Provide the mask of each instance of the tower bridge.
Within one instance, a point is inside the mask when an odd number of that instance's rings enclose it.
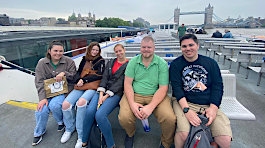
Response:
[[[225,20],[219,17],[214,13],[213,12],[213,6],[212,6],[209,4],[205,9],[204,11],[198,11],[184,12],[180,12],[180,8],[176,8],[174,11],[174,16],[173,16],[166,22],[171,22],[171,21],[174,17],[174,23],[160,23],[158,27],[159,27],[159,30],[175,30],[180,26],[179,21],[180,16],[183,15],[191,15],[200,14],[204,15],[204,24],[200,25],[191,25],[194,26],[199,27],[203,27],[206,29],[210,29],[216,27],[232,27],[251,28],[256,28],[261,26],[262,24],[254,18],[246,19],[245,20],[240,18],[236,19],[230,19]],[[215,22],[213,24],[213,20],[214,18]]]
[[[184,12],[180,12],[180,8],[176,8],[174,11],[174,23],[176,23],[179,27],[179,21],[180,15],[187,15],[200,14],[204,14],[204,27],[207,28],[213,28],[212,17],[213,19],[213,5],[212,7],[209,3],[208,7],[205,8],[205,11],[200,11]]]

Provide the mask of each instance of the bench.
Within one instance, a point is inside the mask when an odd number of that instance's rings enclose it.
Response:
[[[178,46],[181,44],[177,43],[155,43],[156,48],[157,47],[162,46]],[[142,45],[140,44],[127,44],[123,47],[127,48],[125,47],[139,47]]]
[[[228,46],[224,46],[222,50],[222,54],[224,57],[223,65],[225,64],[225,60],[228,59],[230,62],[230,69],[232,65],[231,66],[232,62],[237,62],[237,57],[241,51],[249,51],[253,52],[251,51],[265,52],[265,48],[249,47],[244,47]]]
[[[225,61],[225,57],[231,55],[232,53],[228,51],[225,50],[228,48],[224,48],[224,46],[228,47],[228,45],[231,49],[231,46],[238,47],[243,47],[243,51],[244,49],[247,50],[255,50],[255,48],[264,48],[264,45],[260,45],[246,44],[234,44],[218,43],[213,43],[213,47],[217,46],[217,50],[218,49],[215,53],[218,57],[218,62],[221,55],[222,56],[223,54],[224,58],[224,63]]]
[[[211,41],[207,40],[209,41],[205,41],[203,45],[206,50],[206,56],[207,54],[208,49],[211,49],[214,42],[215,43],[226,43],[233,44],[244,43],[242,44],[247,43],[249,42],[238,42],[224,41]]]
[[[170,65],[171,62],[175,59],[177,58],[175,57],[160,57],[163,58],[167,63],[168,61],[168,65]],[[108,60],[116,58],[117,57],[104,57],[104,59],[108,61]],[[131,59],[134,57],[125,57],[130,60]]]
[[[253,70],[253,71],[258,73],[257,87],[258,86],[260,85],[261,78],[263,73],[265,73],[265,62],[263,62],[261,66],[262,67],[258,67],[248,66],[248,69]]]
[[[175,58],[182,54],[183,53],[179,50],[172,51],[168,50],[170,51],[154,51],[155,54],[161,57],[175,57]],[[126,51],[125,54],[126,57],[133,57],[139,54],[140,54],[140,50],[138,51]],[[107,57],[115,57],[115,53],[112,51],[108,51],[103,54],[106,54]]]
[[[229,119],[242,120],[254,120],[256,119],[254,114],[252,113],[239,102],[236,98],[236,76],[233,74],[222,74],[224,88],[224,92],[222,100],[220,107],[221,110],[226,114]]]
[[[245,63],[246,64],[246,68],[254,66],[253,65],[253,64],[257,65],[261,65],[263,63],[263,59],[265,56],[265,52],[249,51],[240,51],[237,57],[235,58],[229,58],[230,61],[231,59],[230,68],[231,68],[232,61],[233,62],[238,62],[237,73],[239,73],[241,65],[242,67],[243,65],[241,64]],[[249,70],[247,70],[246,79],[248,78]]]
[[[180,46],[156,46],[155,49],[156,51],[161,50],[176,50],[180,49]],[[141,46],[140,48],[140,46],[136,47],[125,47],[126,51],[133,51],[131,50],[136,51],[140,51]]]
[[[204,37],[198,37],[199,42],[201,45],[205,45],[203,44],[207,41],[215,41],[230,42],[240,42],[241,40],[240,39],[228,38],[218,38]]]

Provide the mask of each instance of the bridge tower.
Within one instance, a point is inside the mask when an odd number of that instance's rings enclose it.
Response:
[[[179,22],[180,12],[180,8],[176,8],[174,11],[174,23],[176,23],[176,26],[179,26]]]
[[[212,19],[213,17],[213,5],[212,7],[209,3],[208,7],[205,8],[205,12],[204,27],[208,29],[214,28],[213,27]]]

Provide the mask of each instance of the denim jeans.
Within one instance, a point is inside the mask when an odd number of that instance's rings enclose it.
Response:
[[[107,98],[101,106],[96,113],[95,118],[100,129],[102,133],[103,134],[108,148],[110,148],[114,145],[114,141],[112,133],[112,128],[108,118],[108,116],[119,104],[121,97],[117,95],[114,95],[114,96]]]
[[[118,107],[119,102],[121,98],[119,96],[115,95],[106,99],[97,112],[96,108],[97,110],[97,106],[99,95],[97,92],[93,97],[90,103],[87,108],[86,115],[84,121],[84,130],[82,142],[85,143],[88,141],[91,128],[92,125],[95,119],[96,119],[97,123],[103,134],[106,141],[107,147],[111,147],[115,144],[114,143],[112,132],[112,128],[110,123],[108,119],[108,115],[114,110],[117,105]]]
[[[35,111],[36,125],[35,129],[34,130],[34,137],[38,137],[42,135],[46,132],[46,127],[48,120],[50,111],[51,111],[54,118],[59,125],[63,124],[62,105],[63,102],[65,98],[65,94],[57,96],[48,99],[48,104],[47,108],[45,104],[43,107],[41,112],[41,110],[37,111]]]
[[[63,111],[63,120],[66,127],[66,131],[71,132],[72,132],[75,130],[75,126],[76,127],[78,135],[78,139],[82,139],[83,131],[83,120],[84,120],[87,103],[85,105],[81,106],[78,106],[77,104],[77,108],[76,117],[75,114],[75,108],[76,102],[80,99],[78,98],[83,98],[87,100],[88,103],[96,92],[95,90],[75,90],[75,89],[67,96],[68,97],[64,100],[70,103],[70,107],[68,109],[64,110]]]

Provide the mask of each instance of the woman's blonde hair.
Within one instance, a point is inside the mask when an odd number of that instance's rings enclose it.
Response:
[[[115,48],[119,46],[124,49],[125,49],[123,45],[121,44],[116,44],[113,49],[114,51],[115,49]]]

